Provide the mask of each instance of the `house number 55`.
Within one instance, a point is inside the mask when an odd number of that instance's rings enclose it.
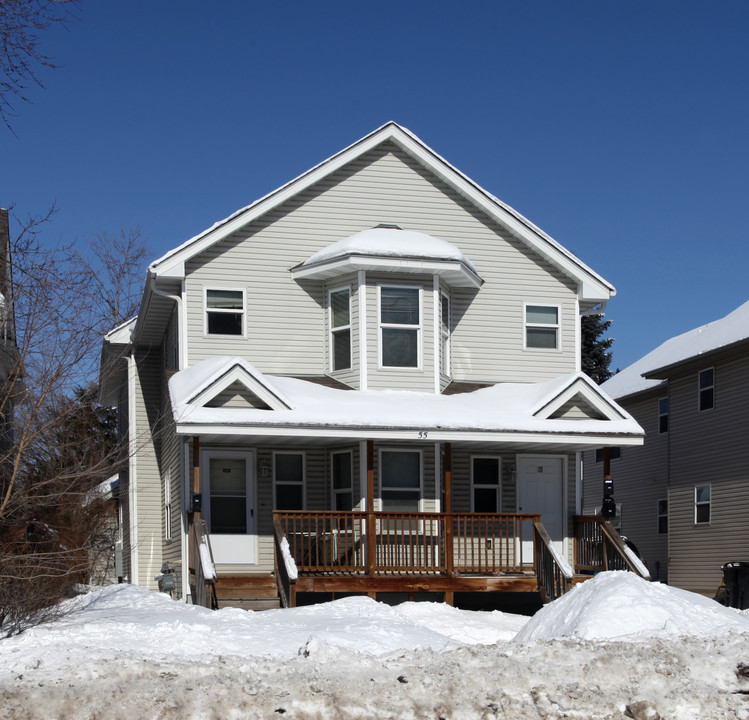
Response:
[[[427,438],[428,436],[428,431],[419,431],[418,434],[418,438],[423,439]]]

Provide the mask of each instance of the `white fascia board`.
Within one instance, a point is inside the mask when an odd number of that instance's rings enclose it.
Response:
[[[184,276],[184,262],[301,192],[385,141],[392,141],[496,220],[505,226],[568,276],[576,280],[580,299],[601,302],[615,295],[615,288],[558,243],[517,212],[506,206],[453,166],[409,131],[393,122],[389,122],[353,144],[269,194],[185,243],[151,264],[148,270],[156,275]]]
[[[235,382],[240,382],[248,391],[253,393],[274,410],[288,410],[292,408],[277,395],[260,382],[244,368],[238,365],[234,365],[222,376],[213,382],[190,399],[190,403],[201,407]]]
[[[644,444],[641,435],[602,434],[539,433],[462,430],[402,429],[332,428],[318,427],[243,425],[218,425],[178,423],[176,429],[177,435],[269,436],[283,438],[334,439],[407,441],[422,442],[489,442],[537,445],[562,444],[593,447],[608,446],[636,446]]]
[[[481,288],[484,280],[462,263],[455,261],[448,261],[382,256],[356,255],[348,255],[337,259],[307,266],[298,266],[291,269],[293,280],[308,279],[328,279],[344,273],[362,270],[373,272],[403,272],[429,274],[444,277],[447,283],[453,287]]]
[[[491,217],[509,228],[512,232],[525,241],[537,252],[559,268],[563,272],[578,282],[578,293],[582,299],[603,301],[613,297],[616,289],[552,238],[542,231],[521,215],[503,203],[486,191],[413,135],[402,132],[392,139],[405,151],[417,157],[423,164],[479,207]]]
[[[226,238],[249,223],[308,188],[387,139],[392,132],[393,123],[388,123],[370,134],[258,200],[178,247],[150,265],[148,270],[157,275],[179,272],[174,268],[181,264],[183,274],[185,261],[200,253],[222,239]]]
[[[557,395],[533,413],[534,417],[545,419],[549,417],[567,402],[577,395],[581,395],[593,408],[602,414],[609,420],[631,419],[629,415],[616,405],[609,401],[583,379],[579,377]]]
[[[139,316],[135,316],[108,332],[104,337],[104,341],[112,345],[128,345],[132,342],[134,329]]]

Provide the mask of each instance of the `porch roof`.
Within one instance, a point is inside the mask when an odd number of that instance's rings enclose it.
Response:
[[[351,391],[327,387],[296,378],[265,375],[241,358],[216,357],[174,374],[169,383],[174,420],[179,434],[198,435],[414,440],[529,443],[599,447],[603,445],[640,445],[644,432],[633,418],[603,393],[583,374],[575,373],[539,383],[501,383],[459,395],[443,395],[421,392],[386,390]],[[264,400],[261,407],[209,407],[212,398],[227,387],[227,378],[240,382],[249,393]],[[602,419],[553,417],[561,404],[573,397],[581,397]]]

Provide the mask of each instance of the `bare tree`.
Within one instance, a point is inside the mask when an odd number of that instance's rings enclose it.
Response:
[[[10,118],[15,115],[14,101],[29,102],[27,91],[30,86],[44,87],[38,75],[39,67],[56,68],[51,58],[41,52],[39,34],[51,26],[64,23],[74,18],[74,9],[79,0],[0,0],[0,116],[7,127],[11,129]]]
[[[93,253],[82,255],[77,249],[66,247],[50,249],[41,245],[39,235],[49,215],[25,218],[10,251],[13,294],[1,292],[7,299],[3,318],[5,363],[0,394],[0,415],[13,421],[0,448],[0,633],[14,633],[42,619],[78,582],[86,582],[91,552],[105,529],[111,505],[96,492],[98,484],[117,471],[124,458],[116,436],[114,419],[99,406],[92,380],[97,374],[102,327],[109,328],[131,310],[138,266],[147,253],[138,232],[97,237]]]

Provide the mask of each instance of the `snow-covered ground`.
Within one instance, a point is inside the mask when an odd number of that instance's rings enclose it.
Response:
[[[95,589],[68,602],[68,613],[56,620],[0,642],[0,718],[124,718],[413,718],[641,718],[698,719],[749,718],[749,614],[725,608],[700,596],[644,581],[628,573],[602,573],[541,610],[532,619],[498,612],[469,612],[434,603],[407,603],[393,608],[359,596],[304,608],[253,613],[230,609],[215,612],[176,603],[163,596],[127,584]]]

